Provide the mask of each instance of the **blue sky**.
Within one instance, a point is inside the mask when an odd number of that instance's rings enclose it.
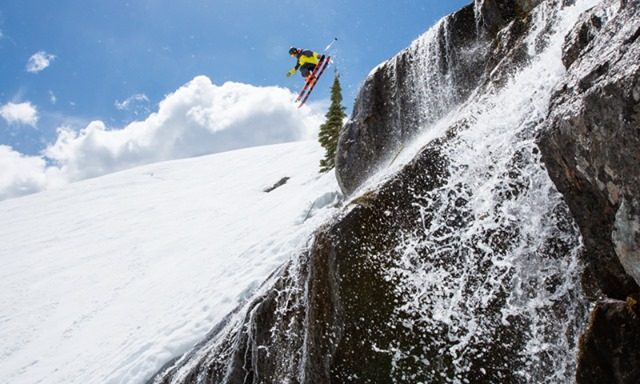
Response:
[[[41,156],[45,148],[59,139],[58,127],[79,131],[95,120],[102,121],[108,131],[125,127],[133,121],[146,119],[166,97],[199,75],[207,76],[216,87],[230,80],[258,87],[284,87],[296,92],[303,85],[300,75],[286,79],[285,74],[295,63],[286,53],[290,46],[322,50],[335,36],[339,39],[332,49],[342,82],[344,102],[349,111],[360,85],[372,68],[407,46],[443,16],[459,9],[472,1],[401,0],[303,1],[177,0],[58,0],[54,2],[42,0],[0,1],[0,108],[0,145],[7,146],[21,156]],[[328,100],[332,74],[329,70],[312,97],[312,101]],[[12,111],[19,106],[23,108],[21,112]]]

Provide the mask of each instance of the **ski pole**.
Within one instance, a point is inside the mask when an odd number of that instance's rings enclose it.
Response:
[[[328,51],[331,47],[338,39],[337,37],[334,37],[332,41],[326,46],[323,52],[324,52]]]

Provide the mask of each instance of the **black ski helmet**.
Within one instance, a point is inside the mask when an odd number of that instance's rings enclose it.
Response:
[[[298,53],[298,49],[294,47],[291,47],[289,50],[289,54],[292,55],[294,55]]]

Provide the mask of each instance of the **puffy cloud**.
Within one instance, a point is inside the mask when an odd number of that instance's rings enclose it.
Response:
[[[154,162],[214,153],[252,146],[273,144],[317,137],[318,128],[324,119],[323,112],[307,106],[300,109],[292,102],[296,95],[287,89],[278,87],[261,87],[231,82],[216,87],[207,77],[199,76],[169,95],[159,104],[157,112],[152,113],[143,120],[133,122],[120,129],[109,129],[102,121],[94,121],[79,131],[63,127],[58,129],[58,136],[55,142],[47,147],[42,157],[23,155],[6,146],[0,146],[0,199],[31,193],[68,182],[102,175],[119,170]],[[3,107],[0,112],[7,121],[36,122],[35,109],[27,102],[19,108],[10,103]],[[32,114],[15,112],[18,110],[33,111]],[[54,164],[47,167],[44,156]]]
[[[0,108],[0,116],[6,120],[10,124],[23,124],[35,127],[38,119],[36,107],[29,102],[19,103],[18,104],[9,102]]]
[[[36,156],[25,156],[15,151],[10,147],[4,145],[0,145],[0,200],[40,191],[50,185],[58,185],[61,181],[60,176],[56,169],[47,169],[45,161],[43,158]]]
[[[50,54],[44,51],[38,51],[30,57],[27,63],[26,68],[27,71],[33,73],[37,73],[47,68],[50,64],[55,58],[55,55]]]
[[[45,155],[56,163],[71,180],[78,180],[153,162],[202,155],[253,146],[279,143],[316,137],[318,128],[323,120],[323,114],[308,107],[299,108],[291,101],[296,96],[287,89],[278,87],[258,87],[246,84],[229,82],[217,87],[206,76],[199,76],[166,97],[159,105],[157,112],[151,113],[145,120],[133,122],[121,129],[109,129],[102,121],[94,121],[78,132],[68,129],[59,129],[57,141],[45,150]]]

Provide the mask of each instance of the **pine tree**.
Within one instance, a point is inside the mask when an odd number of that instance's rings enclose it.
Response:
[[[335,159],[339,133],[342,127],[344,118],[346,117],[345,108],[341,105],[342,101],[341,88],[339,79],[339,75],[336,70],[333,84],[331,88],[331,103],[328,111],[325,116],[327,120],[320,126],[319,135],[319,141],[325,149],[325,158],[320,161],[320,172],[327,172],[335,167]]]

